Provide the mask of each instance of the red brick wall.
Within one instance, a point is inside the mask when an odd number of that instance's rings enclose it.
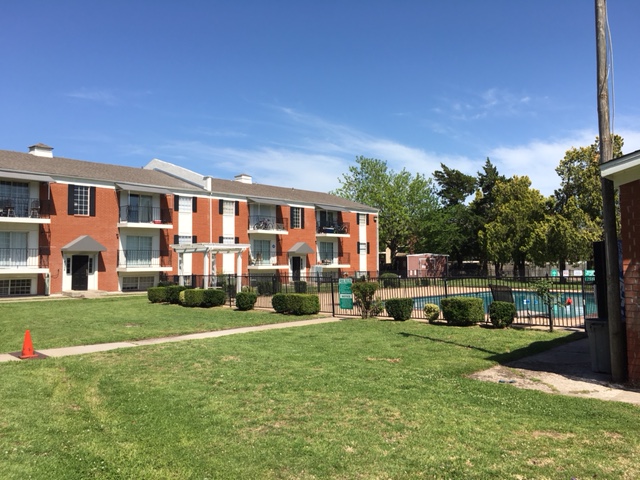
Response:
[[[635,181],[620,187],[621,228],[623,267],[625,295],[626,326],[628,365],[628,377],[630,382],[640,383],[640,306],[638,302],[640,290],[640,181]]]
[[[51,200],[52,204],[50,234],[50,243],[51,249],[49,263],[51,278],[51,293],[60,293],[62,289],[62,280],[64,273],[62,252],[61,248],[78,237],[84,235],[89,235],[95,240],[103,245],[108,250],[100,253],[97,270],[99,290],[118,291],[118,278],[116,270],[118,243],[118,231],[117,226],[119,211],[117,195],[114,189],[96,188],[96,216],[76,216],[67,214],[69,185],[55,183],[51,185]]]

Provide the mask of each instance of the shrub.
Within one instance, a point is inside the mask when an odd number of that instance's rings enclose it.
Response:
[[[288,295],[281,293],[276,293],[272,298],[272,305],[274,309],[277,313],[286,313],[289,311],[288,300],[289,299]]]
[[[302,294],[290,293],[286,294],[278,293],[272,297],[272,305],[276,313],[300,315],[306,315],[317,314],[320,310],[320,304],[318,295],[308,294]]]
[[[294,292],[297,293],[307,293],[307,282],[305,281],[294,281]]]
[[[356,282],[352,284],[352,292],[354,296],[354,303],[361,308],[361,314],[362,318],[368,318],[372,316],[372,310],[374,299],[374,295],[378,288],[378,283],[374,282]]]
[[[512,323],[516,315],[516,309],[515,304],[509,302],[499,301],[493,301],[489,307],[489,313],[491,324],[498,328],[502,328],[509,327]]]
[[[423,309],[425,317],[428,321],[428,322],[432,324],[436,322],[438,319],[440,315],[440,309],[438,305],[434,304],[426,304]]]
[[[387,312],[389,316],[393,317],[397,321],[404,321],[409,319],[413,310],[413,298],[392,298],[385,301],[385,307]]]
[[[395,288],[400,286],[399,276],[396,274],[388,272],[389,273],[384,273],[378,278],[381,280],[383,288]]]
[[[203,303],[204,293],[204,289],[189,289],[181,292],[180,295],[180,302],[183,306],[188,307],[200,307]]]
[[[238,310],[245,311],[253,309],[255,304],[257,300],[257,294],[252,292],[240,292],[236,294],[236,306]]]
[[[169,303],[174,304],[180,304],[180,292],[186,290],[186,286],[176,285],[166,286],[166,298]]]
[[[147,289],[148,298],[151,303],[167,303],[167,294],[166,287],[162,287],[151,287]]]
[[[369,314],[372,317],[376,317],[383,313],[385,309],[385,304],[382,300],[378,299],[377,299],[372,302],[370,309]]]
[[[308,315],[317,314],[320,310],[320,304],[318,295],[292,293],[294,294],[286,294],[289,298],[288,301],[289,313],[296,315]]]
[[[476,324],[484,320],[484,316],[483,299],[474,297],[450,297],[441,299],[440,303],[443,315],[448,324],[459,326],[467,326]]]
[[[226,300],[226,295],[224,290],[218,289],[207,289],[203,291],[202,304],[203,307],[213,307],[220,306],[224,304]]]

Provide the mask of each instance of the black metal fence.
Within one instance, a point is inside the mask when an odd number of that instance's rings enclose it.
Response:
[[[423,308],[427,304],[435,304],[439,306],[442,299],[457,296],[482,298],[486,314],[493,299],[491,287],[496,285],[507,288],[516,307],[517,315],[514,323],[536,326],[549,326],[549,307],[556,327],[584,327],[584,318],[597,317],[597,310],[594,283],[581,277],[548,278],[542,277],[513,278],[475,277],[371,278],[367,281],[377,282],[378,286],[375,298],[383,302],[391,298],[412,298],[414,303],[412,319],[425,319]],[[209,276],[195,275],[182,278],[185,286],[226,289],[229,299],[229,304],[233,306],[238,280],[241,288],[258,293],[257,308],[272,308],[272,298],[275,293],[306,293],[318,295],[322,312],[338,316],[361,316],[361,310],[355,301],[352,309],[341,308],[338,288],[340,280],[337,275],[322,275],[293,277],[285,275],[223,275]],[[550,308],[536,292],[536,284],[543,279],[551,281],[552,285],[551,292],[556,300]],[[164,280],[180,283],[180,277],[174,276]],[[352,282],[361,280],[351,278]]]

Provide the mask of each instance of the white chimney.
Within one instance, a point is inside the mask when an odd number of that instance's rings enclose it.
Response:
[[[53,152],[52,154],[53,147],[51,147],[42,143],[37,143],[39,144],[32,145],[28,147],[29,151],[27,152],[33,155],[41,157],[53,158]]]
[[[212,177],[210,176],[205,176],[204,178],[203,176],[204,183],[203,188],[204,186],[204,189],[210,192],[212,191]]]
[[[235,176],[234,179],[236,181],[247,184],[252,184],[252,178],[250,175],[242,173]]]

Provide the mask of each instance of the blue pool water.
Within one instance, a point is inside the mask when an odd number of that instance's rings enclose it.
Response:
[[[554,306],[554,315],[558,317],[572,317],[593,314],[597,314],[597,307],[595,301],[594,295],[591,293],[584,294],[584,304],[582,292],[564,292],[560,294],[560,301],[561,305]],[[538,312],[543,314],[547,313],[547,308],[535,291],[521,291],[513,290],[513,296],[517,311],[523,311]],[[494,300],[490,291],[475,292],[451,295],[450,296],[472,297],[481,298],[483,301],[485,312],[488,313],[489,305]],[[425,297],[414,298],[414,309],[422,309],[426,303],[432,303],[440,306],[440,300],[446,296],[427,296]],[[568,298],[571,298],[571,305],[566,305]]]

